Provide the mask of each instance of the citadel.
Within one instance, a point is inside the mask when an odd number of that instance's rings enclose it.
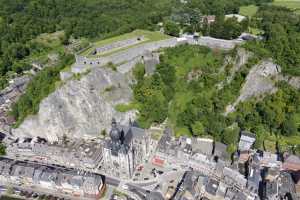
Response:
[[[237,150],[233,155],[229,154],[227,145],[206,137],[190,137],[184,136],[176,137],[172,129],[165,124],[153,126],[148,129],[141,129],[130,117],[136,118],[135,113],[131,113],[124,116],[118,115],[113,107],[118,103],[127,102],[118,100],[130,91],[129,84],[125,85],[123,75],[130,71],[137,63],[142,62],[145,66],[146,76],[154,73],[155,65],[159,63],[159,53],[153,51],[166,47],[173,47],[180,44],[193,44],[204,45],[212,48],[231,49],[242,42],[238,40],[227,41],[212,38],[186,35],[181,38],[171,38],[147,43],[147,38],[141,35],[130,39],[116,42],[94,49],[88,56],[76,55],[76,62],[68,72],[60,72],[61,80],[67,82],[65,88],[54,93],[48,100],[50,114],[40,109],[41,116],[52,116],[56,120],[40,119],[30,119],[13,132],[18,138],[8,134],[1,137],[7,146],[6,155],[0,158],[0,187],[3,192],[11,189],[17,193],[25,191],[31,194],[52,195],[60,199],[88,200],[94,199],[174,200],[282,200],[299,199],[300,185],[300,158],[288,153],[283,155],[255,149],[253,146],[256,140],[255,134],[245,131],[240,132]],[[121,95],[116,95],[116,101],[110,104],[99,93],[112,88],[118,88]],[[79,83],[73,80],[74,76],[78,76],[89,72],[89,70],[96,70],[88,75],[94,82],[84,79]],[[53,128],[39,130],[39,125],[48,122]],[[68,103],[72,106],[67,111],[58,111],[51,108],[63,109],[63,105]],[[85,111],[86,117],[76,117],[79,108]],[[83,90],[78,92],[76,88],[68,89],[77,83]],[[56,124],[60,120],[64,122],[65,127]],[[102,69],[107,65],[111,66],[112,70]],[[62,98],[58,98],[58,93],[67,95]],[[117,50],[129,47],[125,52]],[[98,100],[97,104],[87,99]],[[29,128],[36,123],[38,127]],[[69,112],[74,112],[71,118]],[[76,97],[80,100],[75,103]],[[38,134],[32,132],[38,130]]]

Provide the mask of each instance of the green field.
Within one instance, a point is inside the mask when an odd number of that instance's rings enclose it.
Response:
[[[254,5],[250,5],[248,6],[244,6],[240,7],[239,14],[245,16],[251,17],[255,15],[258,10],[258,7]]]
[[[273,4],[272,2],[273,5],[286,7],[290,9],[295,11],[298,14],[300,14],[300,0],[274,0]]]
[[[96,42],[88,49],[81,53],[81,55],[86,56],[90,56],[91,52],[96,48],[94,47],[99,47],[110,44],[115,42],[132,38],[139,36],[143,36],[145,37],[145,41],[135,45],[123,48],[112,51],[107,54],[101,55],[103,56],[132,47],[138,45],[145,43],[156,41],[157,41],[170,38],[170,36],[168,36],[159,32],[155,32],[144,30],[135,30],[133,32],[110,38],[102,40]]]

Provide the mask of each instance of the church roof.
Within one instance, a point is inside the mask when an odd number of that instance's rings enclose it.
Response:
[[[128,151],[132,141],[135,138],[140,139],[144,137],[146,133],[145,134],[145,130],[137,127],[131,126],[126,126],[118,124],[117,125],[114,119],[112,122],[112,129],[110,132],[110,139],[107,143],[107,148],[111,149],[117,153],[120,151],[123,153],[127,153],[127,151]]]

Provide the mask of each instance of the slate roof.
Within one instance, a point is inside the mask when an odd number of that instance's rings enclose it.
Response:
[[[195,152],[203,154],[210,156],[212,154],[213,148],[213,141],[212,139],[200,138],[194,138],[192,142],[192,146],[193,152]]]
[[[298,171],[300,170],[300,160],[299,156],[293,155],[289,155],[291,156],[288,156],[285,160],[283,164],[283,168],[287,170]]]
[[[219,142],[215,142],[214,147],[214,155],[219,157],[220,159],[225,161],[225,160],[229,159],[229,156],[227,152],[227,145],[224,144]]]
[[[147,194],[145,199],[148,200],[164,200],[164,199],[161,193],[157,192],[151,192]]]
[[[219,185],[219,182],[217,180],[210,178],[208,181],[208,182],[205,187],[206,192],[214,196],[216,195]]]

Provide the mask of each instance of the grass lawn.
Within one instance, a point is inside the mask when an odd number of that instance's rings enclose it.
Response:
[[[273,5],[286,7],[290,9],[295,11],[295,13],[300,14],[300,0],[274,0],[273,4],[272,2]]]
[[[157,41],[170,38],[170,36],[163,34],[159,32],[155,32],[144,30],[135,30],[133,32],[110,38],[98,41],[93,44],[92,47],[82,52],[81,55],[86,56],[90,55],[90,54],[94,49],[95,47],[99,47],[107,45],[115,42],[132,38],[139,36],[143,36],[145,37],[145,41],[141,42],[142,43],[136,44],[138,45],[149,42]],[[133,45],[134,46],[124,47],[126,48],[117,49],[116,51],[108,52],[110,53],[114,53],[117,51],[123,50],[132,47],[137,45]]]
[[[258,10],[258,7],[254,5],[250,5],[248,6],[244,6],[240,7],[239,14],[245,16],[251,17],[255,15]]]

